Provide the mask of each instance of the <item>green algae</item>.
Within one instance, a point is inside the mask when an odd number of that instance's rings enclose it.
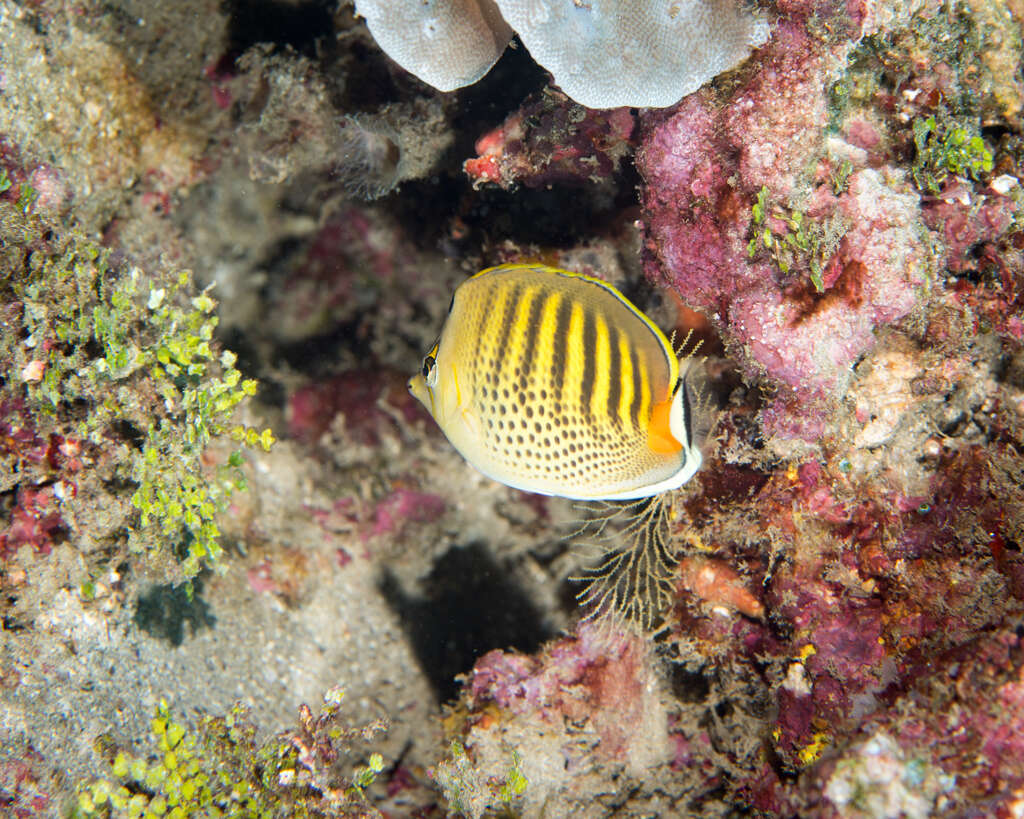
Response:
[[[357,740],[387,728],[380,722],[354,729],[339,726],[338,711],[343,696],[338,688],[326,692],[324,711],[315,720],[304,705],[300,710],[301,729],[257,741],[258,729],[248,708],[239,704],[224,716],[204,717],[194,729],[175,720],[166,701],[159,702],[150,724],[154,742],[144,755],[138,756],[117,747],[109,738],[100,737],[98,750],[110,760],[110,775],[80,783],[69,815],[74,819],[184,819],[191,816],[220,817],[245,816],[254,819],[379,816],[364,792],[384,769],[384,758],[376,752],[346,780],[335,780],[330,768],[339,751]]]
[[[244,488],[243,449],[259,446],[267,450],[274,441],[271,431],[253,429],[234,421],[236,407],[257,392],[257,383],[240,375],[234,354],[213,342],[216,303],[207,291],[197,292],[190,272],[166,268],[144,271],[79,235],[60,235],[40,218],[25,211],[19,203],[0,203],[0,303],[9,325],[0,337],[0,394],[2,418],[11,430],[31,430],[38,440],[58,436],[81,463],[65,473],[67,512],[74,513],[75,495],[87,486],[94,506],[123,508],[121,524],[114,527],[115,548],[139,555],[177,581],[190,580],[204,567],[219,568],[222,549],[217,521],[234,491]],[[31,458],[11,435],[2,453],[17,479],[27,484],[54,479],[52,466]],[[224,453],[226,439],[234,440],[236,447]]]

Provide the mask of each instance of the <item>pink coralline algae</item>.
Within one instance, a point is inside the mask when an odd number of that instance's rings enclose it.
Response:
[[[1018,816],[1024,803],[1024,724],[1021,717],[1024,700],[1024,675],[1021,639],[1014,631],[1000,630],[969,645],[948,651],[911,689],[901,696],[896,707],[866,718],[850,743],[828,757],[805,777],[803,814],[828,817],[893,815],[912,816],[938,815],[1004,817]],[[881,805],[899,805],[899,811],[879,811]]]
[[[44,788],[43,759],[30,747],[24,757],[3,762],[0,766],[0,808],[12,819],[28,819],[46,814],[54,801],[51,796]]]
[[[373,446],[379,444],[383,430],[395,431],[396,417],[382,406],[383,401],[408,423],[428,417],[417,402],[410,397],[405,386],[406,374],[378,370],[352,370],[308,385],[296,391],[289,400],[288,411],[289,432],[294,437],[306,443],[315,444],[339,414],[344,415],[346,432],[358,443]]]
[[[550,645],[540,658],[495,650],[483,656],[473,669],[467,689],[471,709],[484,712],[487,704],[492,703],[512,716],[535,718],[556,726],[564,720],[588,720],[601,738],[600,752],[606,757],[616,758],[640,752],[632,746],[651,740],[629,730],[649,718],[646,712],[653,708],[643,643],[636,637],[611,638],[596,627],[584,624],[577,629],[577,634]]]
[[[42,554],[49,554],[56,539],[66,532],[66,527],[59,510],[58,502],[52,487],[23,487],[18,490],[16,497],[16,504],[11,514],[10,523],[6,530],[0,534],[0,558],[5,559],[16,552],[21,546],[28,546]]]
[[[972,191],[963,182],[957,181],[949,184],[935,200],[926,203],[923,214],[925,222],[929,227],[940,232],[947,250],[946,265],[951,271],[959,273],[971,269],[976,263],[970,256],[971,248],[980,245],[985,246],[995,241],[1003,235],[1012,222],[1017,210],[1016,204],[1008,197],[992,191],[980,198],[974,196]]]
[[[397,488],[375,506],[373,525],[367,536],[373,536],[396,532],[408,522],[426,523],[437,520],[444,514],[446,506],[445,499],[438,495],[401,488]]]
[[[459,704],[445,724],[452,742],[453,756],[433,769],[431,777],[442,786],[464,816],[489,815],[509,799],[494,792],[495,770],[506,772],[511,761],[529,784],[515,805],[519,816],[584,815],[583,806],[594,804],[594,782],[610,776],[625,790],[658,766],[670,763],[676,750],[669,734],[669,717],[660,693],[662,688],[650,648],[638,635],[614,634],[593,624],[580,624],[574,634],[553,642],[534,657],[495,649],[480,658],[464,686]]]
[[[81,442],[55,433],[43,437],[26,422],[24,409],[21,402],[0,402],[0,465],[6,468],[13,482],[6,485],[0,478],[0,491],[11,488],[16,489],[8,527],[0,532],[0,559],[10,558],[24,545],[39,553],[48,555],[54,544],[65,536],[68,528],[61,513],[60,504],[62,500],[74,497],[77,492],[76,474],[83,468]],[[27,474],[46,476],[46,484],[34,485],[27,482],[14,483],[17,476]]]
[[[246,573],[248,582],[252,591],[258,594],[268,592],[277,592],[281,589],[273,578],[271,571],[271,563],[267,560],[263,560],[258,564],[248,569]]]
[[[930,198],[923,204],[924,223],[941,237],[946,247],[946,264],[950,271],[963,276],[953,287],[956,300],[969,306],[999,334],[1018,342],[1024,340],[1024,323],[1021,319],[1021,307],[1024,302],[1024,235],[1014,226],[1020,215],[1020,206],[1015,199],[991,187],[979,192],[971,189],[959,179],[946,184],[939,196]]]
[[[771,631],[756,620],[705,616],[685,599],[675,613],[681,640],[700,649],[701,656],[745,657],[748,662],[774,657],[770,737],[777,764],[797,778],[787,784],[765,769],[739,786],[747,801],[772,815],[828,816],[935,815],[953,799],[984,800],[1005,807],[1003,782],[1020,791],[1020,767],[1005,760],[1019,754],[1020,734],[1017,701],[1021,695],[1019,618],[1024,563],[1016,546],[1021,528],[1018,457],[1003,445],[991,444],[940,454],[941,466],[922,497],[903,496],[876,485],[872,498],[844,493],[842,471],[813,460],[772,475],[750,500],[774,538],[790,543],[788,554],[765,578],[763,599]],[[903,802],[902,777],[916,772],[927,782],[920,811],[871,812],[872,799],[850,797],[859,790]],[[952,713],[953,728],[933,716]],[[762,571],[748,561],[753,583]],[[1014,815],[993,810],[970,815]],[[1013,418],[1009,409],[992,422]],[[825,789],[835,804],[819,799]],[[939,702],[958,701],[951,711]]]
[[[800,25],[779,26],[761,59],[758,72],[724,100],[705,90],[692,95],[670,112],[645,115],[638,166],[645,180],[643,196],[647,228],[647,271],[650,279],[673,287],[687,304],[708,313],[749,376],[765,375],[779,387],[779,395],[761,416],[770,433],[816,439],[823,432],[823,408],[842,392],[855,360],[873,346],[875,330],[910,313],[929,277],[932,262],[916,194],[899,171],[852,166],[837,195],[835,182],[839,161],[826,157],[826,68],[838,58],[824,44],[813,41]],[[782,265],[760,237],[782,242],[813,223],[820,238]],[[756,215],[759,196],[766,213]]]
[[[375,279],[393,278],[398,251],[393,237],[380,229],[364,210],[352,206],[323,225],[308,248],[305,258],[292,272],[281,293],[278,307],[281,315],[279,333],[294,338],[321,331],[333,322],[348,320],[357,312],[359,290]]]

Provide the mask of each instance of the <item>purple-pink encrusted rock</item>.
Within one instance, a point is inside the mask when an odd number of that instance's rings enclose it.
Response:
[[[780,388],[778,398],[761,416],[769,433],[816,440],[824,428],[825,409],[844,390],[853,363],[872,346],[876,328],[902,318],[915,306],[931,264],[917,197],[900,173],[890,169],[854,168],[839,196],[834,194],[825,140],[828,69],[843,57],[845,46],[831,47],[811,39],[800,24],[791,22],[779,27],[759,60],[757,72],[722,100],[707,89],[687,97],[672,111],[645,115],[638,165],[645,181],[643,193],[647,232],[647,273],[652,280],[675,289],[686,303],[708,314],[749,376],[766,376]],[[785,271],[764,248],[752,255],[748,247],[754,232],[752,207],[764,187],[767,200],[820,226],[829,225],[836,240],[822,245],[820,292],[811,284],[806,259]],[[786,225],[768,215],[776,235],[785,235]]]

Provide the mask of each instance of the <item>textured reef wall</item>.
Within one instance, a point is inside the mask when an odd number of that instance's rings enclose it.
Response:
[[[768,30],[748,59],[667,108],[590,109],[567,97],[522,48],[510,48],[477,83],[442,94],[391,62],[349,3],[0,3],[0,811],[8,815],[183,815],[216,807],[274,816],[609,815],[820,817],[1019,816],[1024,808],[1024,448],[1023,5],[1017,2],[771,0],[757,5]],[[535,260],[611,280],[668,331],[693,332],[707,357],[708,396],[722,406],[697,477],[667,500],[677,569],[660,631],[643,635],[580,618],[573,578],[601,552],[630,542],[613,524],[594,554],[571,537],[585,511],[495,485],[464,464],[404,387],[439,330],[455,285],[484,266]]]

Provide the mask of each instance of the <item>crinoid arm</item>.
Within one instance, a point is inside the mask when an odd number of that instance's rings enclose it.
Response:
[[[611,624],[634,628],[644,632],[652,631],[661,620],[670,603],[677,558],[669,537],[669,505],[663,495],[636,502],[618,504],[604,503],[594,512],[594,517],[578,530],[600,540],[589,545],[602,546],[604,557],[598,565],[570,578],[585,585],[577,595],[578,603],[586,610],[584,620],[606,620]],[[623,523],[620,529],[610,529],[612,521]]]

